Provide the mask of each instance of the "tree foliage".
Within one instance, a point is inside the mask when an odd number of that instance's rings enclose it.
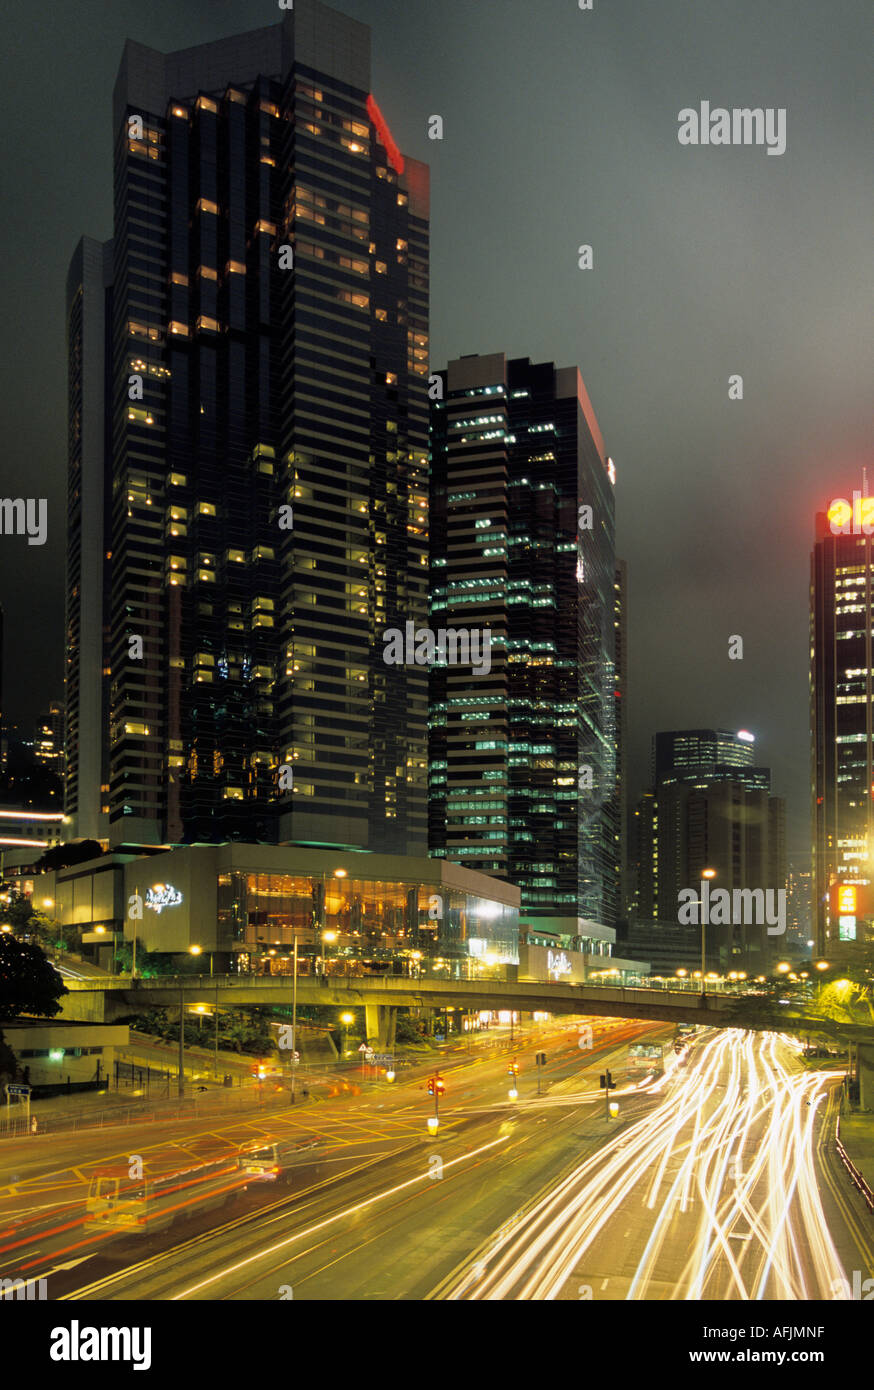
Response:
[[[60,975],[46,958],[39,946],[23,943],[10,933],[0,933],[0,1019],[14,1019],[26,1014],[42,1017],[53,1017],[61,1011],[60,998],[68,992]]]

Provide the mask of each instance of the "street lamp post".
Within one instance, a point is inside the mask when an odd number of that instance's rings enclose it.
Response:
[[[295,932],[293,943],[293,984],[292,1027],[292,1046],[291,1097],[291,1103],[295,1103],[296,1097],[296,1069],[297,1063],[296,1030],[297,988],[298,970],[298,936]]]
[[[184,1096],[184,988],[180,983],[180,1024],[178,1058],[178,1093],[181,1099]]]
[[[701,906],[702,952],[701,969],[702,986],[701,988],[702,1000],[706,994],[706,926],[704,918],[703,903],[702,897]],[[716,871],[712,869],[704,869],[702,872],[702,879],[711,880],[716,877]]]

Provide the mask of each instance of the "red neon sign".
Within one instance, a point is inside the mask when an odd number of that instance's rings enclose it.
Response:
[[[366,105],[369,118],[375,127],[378,135],[386,150],[390,164],[400,176],[404,170],[404,159],[373,96],[368,94]]]

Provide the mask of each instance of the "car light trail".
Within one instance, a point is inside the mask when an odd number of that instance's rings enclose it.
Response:
[[[820,1201],[813,1155],[816,1116],[826,1096],[823,1074],[789,1072],[780,1055],[784,1040],[772,1034],[755,1035],[724,1031],[698,1047],[693,1063],[655,1111],[612,1138],[527,1211],[511,1231],[505,1228],[448,1295],[452,1299],[554,1300],[617,1213],[643,1207],[652,1217],[643,1249],[631,1276],[626,1298],[665,1297],[666,1282],[674,1299],[829,1299],[834,1281],[845,1277]],[[677,1216],[689,1226],[679,1255],[679,1275],[668,1276],[672,1242],[677,1265]]]

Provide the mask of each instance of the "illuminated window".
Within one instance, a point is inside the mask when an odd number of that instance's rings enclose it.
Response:
[[[197,318],[195,327],[198,332],[203,331],[220,332],[220,325],[217,319],[208,316],[202,315]]]
[[[374,265],[376,273],[381,274],[387,274],[387,264],[382,261],[376,261]]]
[[[378,308],[374,311],[376,320],[380,322],[387,322],[387,310]]]
[[[177,321],[170,321],[169,327],[170,335],[188,337],[189,335],[189,329],[187,325]]]
[[[142,736],[148,736],[150,732],[149,726],[144,723],[138,722],[127,722],[124,726],[124,733]]]
[[[197,110],[206,110],[214,113],[218,113],[218,107],[215,101],[205,96],[200,95],[195,103]]]
[[[226,267],[226,273],[245,274],[246,272],[246,267],[244,263],[234,260],[228,260]]]
[[[208,569],[202,568],[197,571],[197,579],[201,582],[216,582],[216,576],[214,572]]]
[[[273,236],[276,234],[276,224],[260,218],[255,225],[255,233],[263,232]]]
[[[217,515],[215,505],[207,502],[201,502],[198,507],[198,511],[200,515],[213,517]]]
[[[217,215],[219,211],[218,205],[214,201],[200,197],[196,205],[196,211]]]
[[[170,472],[168,479],[169,485],[179,486],[183,487],[187,485],[187,475],[177,472]]]
[[[260,158],[260,163],[266,165],[273,167],[276,167],[276,162],[273,156],[262,154]]]
[[[176,105],[172,107],[171,114],[176,117],[188,119],[188,113],[185,107]]]
[[[226,95],[227,100],[241,104],[246,104],[247,99],[244,93],[232,88],[228,88]]]
[[[259,109],[264,112],[278,119],[279,113],[278,107],[275,104],[264,101],[261,101]]]
[[[229,549],[227,552],[227,557],[228,561],[236,563],[245,563],[246,558],[244,550],[234,549]]]
[[[197,275],[205,279],[216,281],[218,280],[218,275],[216,270],[212,267],[200,265],[197,269]]]
[[[179,272],[172,272],[170,279],[173,284],[179,285],[187,287],[189,284],[189,280],[188,276]]]
[[[254,548],[253,555],[254,559],[259,560],[275,560],[275,551],[273,547],[263,545],[259,545]]]

